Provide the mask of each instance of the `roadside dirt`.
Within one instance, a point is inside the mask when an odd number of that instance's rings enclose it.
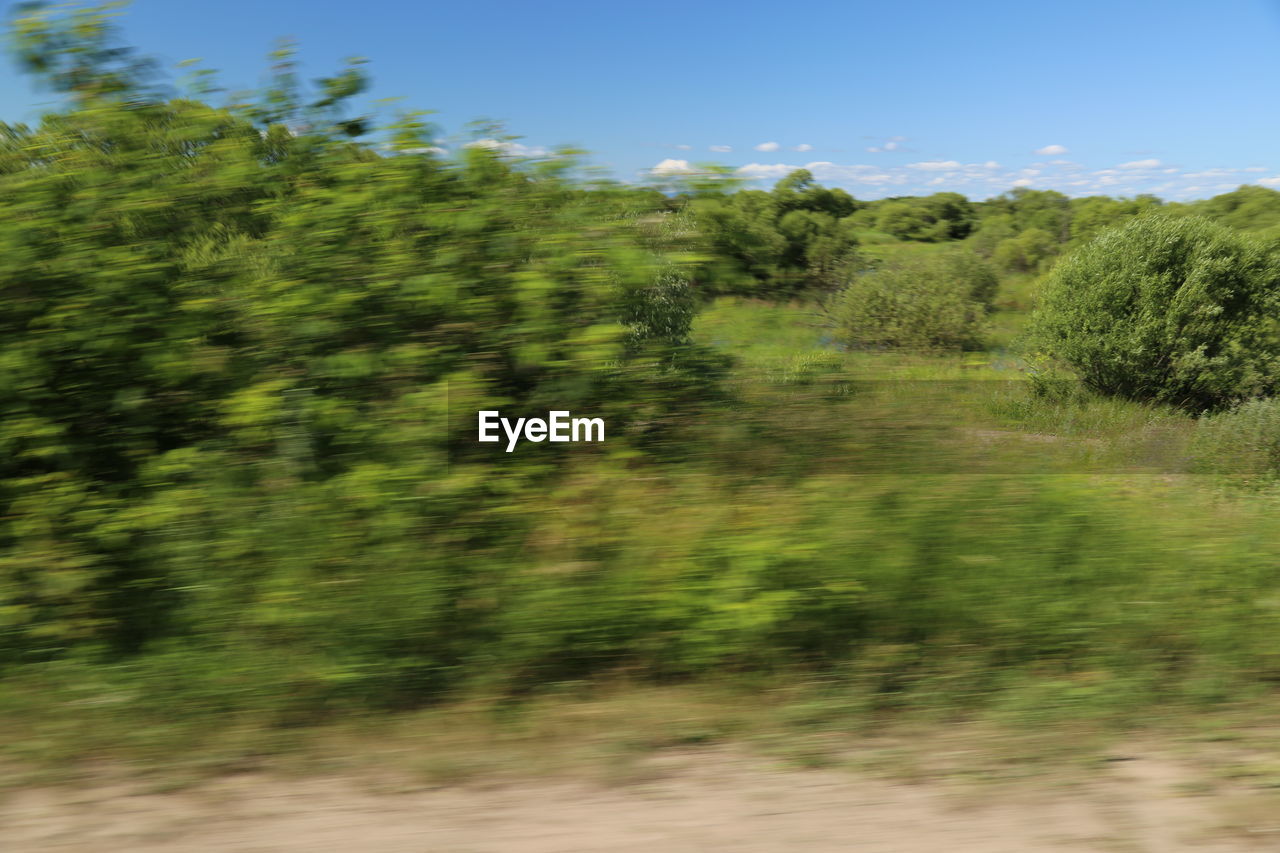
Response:
[[[1026,785],[893,782],[835,770],[782,769],[766,760],[724,750],[708,749],[653,757],[643,780],[616,785],[578,780],[508,782],[429,788],[349,776],[303,779],[242,773],[168,793],[149,792],[137,782],[11,791],[0,803],[0,849],[7,851],[137,852],[254,851],[373,853],[677,853],[701,851],[822,853],[826,851],[988,853],[1036,853],[1040,851],[1244,851],[1280,849],[1280,809],[1274,795],[1200,789],[1195,770],[1168,759],[1142,755],[1110,765],[1070,784],[1042,778]]]

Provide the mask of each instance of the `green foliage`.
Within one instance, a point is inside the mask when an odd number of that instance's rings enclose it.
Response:
[[[1252,481],[1273,482],[1280,473],[1280,398],[1249,399],[1228,410],[1198,419],[1191,450],[1198,469],[1209,472],[1244,476]]]
[[[641,224],[655,212],[651,195],[582,187],[568,178],[569,158],[529,165],[479,147],[454,164],[420,151],[427,129],[410,117],[396,129],[398,150],[386,155],[350,140],[358,129],[342,117],[342,104],[365,85],[355,68],[323,81],[310,108],[293,81],[288,49],[278,50],[275,80],[261,99],[222,109],[192,100],[156,100],[115,73],[99,17],[39,15],[19,22],[29,64],[77,97],[37,128],[5,127],[0,143],[0,550],[0,665],[87,649],[122,654],[191,635],[209,643],[224,635],[295,648],[320,640],[320,624],[345,624],[351,658],[405,655],[426,672],[446,666],[465,627],[438,614],[462,611],[484,574],[455,568],[468,549],[491,547],[509,534],[472,456],[458,439],[475,425],[448,412],[492,408],[585,410],[608,419],[617,446],[662,442],[679,412],[713,396],[723,360],[688,343],[695,298],[680,240]],[[551,458],[505,470],[513,486],[545,474]]]
[[[1163,203],[1151,195],[1141,195],[1131,199],[1115,199],[1103,196],[1092,196],[1071,201],[1072,216],[1070,229],[1072,246],[1082,245],[1097,236],[1104,229],[1122,224],[1127,218],[1162,209]]]
[[[1219,406],[1269,390],[1274,385],[1280,341],[1276,336],[1276,283],[1280,273],[1275,257],[1247,238],[1202,219],[1145,216],[1105,233],[1058,264],[1047,281],[1031,335],[1043,351],[1067,364],[1092,390],[1129,398],[1167,402],[1196,411]]]
[[[1050,259],[1057,253],[1058,245],[1049,233],[1038,228],[1030,228],[1016,236],[1004,239],[996,246],[992,256],[992,262],[999,268],[1008,272],[1034,272],[1042,270]]]
[[[930,242],[961,239],[968,235],[972,228],[974,216],[972,206],[961,194],[947,192],[914,199],[899,199],[886,201],[876,207],[875,228],[903,239]]]
[[[1024,187],[1019,187],[1003,195],[983,203],[980,213],[984,217],[1002,215],[1009,216],[1015,233],[1019,233],[1034,228],[1048,233],[1053,240],[1062,243],[1069,239],[1072,214],[1070,201],[1064,194],[1050,190],[1035,190]]]
[[[10,44],[22,68],[35,76],[51,90],[81,103],[103,98],[120,99],[145,98],[152,94],[146,87],[155,73],[154,63],[119,44],[111,21],[125,2],[110,2],[95,6],[71,6],[61,15],[47,3],[18,3],[12,13]]]
[[[989,259],[993,256],[998,246],[1003,242],[1018,236],[1013,216],[1008,213],[998,213],[985,216],[980,220],[978,226],[972,233],[967,241],[967,246],[974,252],[982,257]]]
[[[1000,282],[995,270],[979,256],[971,252],[957,249],[936,255],[932,260],[940,276],[957,281],[967,287],[971,299],[989,311],[993,309]]]
[[[1188,205],[1191,212],[1243,231],[1257,231],[1280,226],[1280,191],[1254,185],[1243,185],[1236,190]]]
[[[850,217],[856,208],[855,200],[842,190],[818,187],[807,170],[798,170],[780,181],[772,192],[744,190],[728,195],[717,190],[695,194],[687,201],[693,220],[702,232],[712,255],[702,270],[702,277],[710,283],[712,291],[764,295],[790,295],[807,290],[826,290],[839,284],[856,258],[857,237]]]
[[[834,297],[830,307],[832,319],[841,341],[854,348],[969,349],[980,346],[985,314],[990,310],[998,282],[990,267],[971,252],[954,251],[900,261],[860,275]]]
[[[1044,696],[1093,695],[1063,684],[1147,683],[1156,702],[1208,672],[1227,685],[1278,679],[1272,515],[1216,517],[1211,532],[1182,529],[1205,504],[1112,493],[1085,479],[936,475],[931,460],[991,461],[991,437],[953,415],[989,392],[867,392],[847,375],[860,362],[936,379],[945,357],[849,350],[977,348],[1000,283],[987,257],[1006,269],[1037,270],[1067,242],[1101,233],[1055,270],[1036,329],[1041,343],[1099,391],[1202,408],[1268,390],[1275,374],[1276,253],[1202,220],[1141,215],[1154,201],[1084,200],[1025,190],[977,206],[952,193],[865,205],[797,170],[768,192],[740,189],[725,169],[683,177],[679,195],[577,180],[571,155],[524,162],[493,142],[443,157],[420,113],[399,117],[376,148],[352,105],[367,84],[359,60],[304,92],[288,44],[277,49],[267,90],[221,108],[200,97],[162,97],[98,11],[26,14],[16,24],[20,59],[69,102],[35,127],[0,126],[0,665],[7,682],[70,684],[68,706],[87,716],[105,702],[201,721],[245,715],[281,726],[312,722],[338,710],[417,706],[478,686],[518,695],[567,679],[704,677],[731,671],[856,673],[887,704],[948,689],[964,702],[1046,674]],[[610,423],[607,446],[492,459],[469,441],[480,408],[583,411]],[[1050,377],[1002,410],[1035,433],[1037,460],[1075,433],[1175,416],[1113,398],[1100,401]],[[1277,465],[1276,406],[1257,400],[1200,422],[1197,446],[1265,473]],[[811,303],[768,305],[749,299],[696,316],[700,290],[787,297],[844,284],[823,325]],[[875,233],[879,269],[857,254],[856,229],[881,222],[900,239]],[[889,461],[921,477],[866,477],[861,467]]]
[[[901,239],[932,239],[928,229],[933,224],[926,217],[925,211],[918,206],[904,201],[890,201],[878,206],[875,222],[876,229],[893,235]]]

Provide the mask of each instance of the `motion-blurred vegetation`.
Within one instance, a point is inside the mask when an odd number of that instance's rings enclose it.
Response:
[[[510,698],[593,679],[690,680],[734,674],[833,681],[859,692],[859,708],[978,707],[1019,690],[1086,712],[1229,700],[1280,680],[1280,529],[1264,473],[1275,469],[1280,436],[1271,401],[1248,403],[1272,372],[1275,262],[1262,232],[1280,222],[1280,193],[1252,187],[1190,206],[1024,190],[976,204],[954,193],[864,203],[799,171],[768,191],[741,189],[723,169],[684,178],[672,193],[591,179],[571,153],[523,160],[490,135],[450,156],[418,114],[383,127],[350,112],[366,81],[358,60],[307,95],[283,47],[266,91],[215,107],[206,76],[189,96],[173,96],[116,38],[106,11],[26,8],[13,23],[20,60],[67,103],[35,127],[0,124],[0,714],[15,731],[12,754],[103,718],[146,719],[139,742],[177,725],[184,740],[217,733],[219,719],[286,725],[439,702],[474,691]],[[586,411],[610,424],[604,446],[536,449],[500,458],[474,450],[474,412],[484,408]],[[1049,276],[1038,336],[1064,380],[1030,383],[1015,345],[1043,273]],[[1255,489],[1225,492],[1198,460],[1241,452]],[[1230,409],[1198,424],[1193,415],[1213,404]]]

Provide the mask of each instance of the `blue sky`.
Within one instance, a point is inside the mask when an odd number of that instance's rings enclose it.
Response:
[[[464,144],[469,120],[498,119],[533,154],[565,143],[587,149],[618,178],[632,181],[709,162],[727,163],[766,185],[792,168],[807,166],[825,184],[844,187],[860,199],[951,190],[981,199],[1018,185],[1057,189],[1072,195],[1156,193],[1170,199],[1204,197],[1250,182],[1280,188],[1280,3],[1255,0],[1034,3],[993,0],[931,2],[709,2],[536,0],[438,3],[421,0],[136,0],[121,20],[129,43],[169,65],[201,57],[230,90],[259,83],[275,37],[290,36],[298,40],[305,77],[333,72],[348,54],[368,57],[376,98],[403,96],[404,107],[435,110],[443,148]],[[0,119],[31,122],[51,98],[32,89],[7,63],[0,72]]]

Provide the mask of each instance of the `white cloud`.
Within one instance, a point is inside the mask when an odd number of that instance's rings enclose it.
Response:
[[[1066,147],[1058,144],[1051,144],[1035,150],[1034,154],[1046,156],[1056,156],[1068,153],[1070,151]]]
[[[687,144],[678,144],[674,146],[677,150],[687,151],[692,150],[692,146]]]
[[[1002,164],[994,160],[971,162],[952,160],[928,160],[896,165],[849,164],[817,161],[805,164],[800,157],[785,161],[752,162],[737,171],[741,177],[767,185],[798,169],[808,169],[823,185],[847,189],[860,198],[871,199],[902,195],[924,195],[941,190],[960,192],[975,200],[992,197],[1013,187],[1055,189],[1074,197],[1102,194],[1124,196],[1150,192],[1171,200],[1207,197],[1235,187],[1224,181],[1251,182],[1280,190],[1280,169],[1274,166],[1256,174],[1246,174],[1245,168],[1211,168],[1195,173],[1161,164],[1153,167],[1154,158],[1103,169],[1089,169],[1074,161],[1045,157],[1042,161]]]
[[[798,152],[807,152],[813,150],[813,146],[809,144],[801,144],[799,145],[795,146],[791,149]]]
[[[885,142],[880,145],[866,148],[867,151],[873,153],[880,153],[901,150],[900,143],[906,141],[906,137],[898,136],[890,138]]]
[[[811,172],[815,179],[828,185],[846,183],[874,185],[901,184],[909,181],[912,177],[901,170],[894,172],[887,171],[875,166],[865,165],[841,165],[826,161],[814,161],[802,165],[778,163],[771,164],[751,163],[739,168],[736,173],[749,178],[775,180],[785,176],[795,170],[803,168]]]
[[[661,176],[690,173],[694,171],[687,160],[681,159],[673,159],[669,158],[663,160],[651,168],[650,171],[654,176]]]
[[[1188,179],[1199,180],[1230,177],[1238,170],[1230,169],[1214,168],[1198,172],[1194,172],[1184,173],[1183,177]]]
[[[538,146],[528,146],[515,142],[498,140],[490,138],[485,138],[463,144],[465,148],[481,148],[498,151],[508,156],[523,157],[544,157],[550,154],[548,149]]]
[[[779,150],[780,146],[777,142],[770,141],[759,144],[755,146],[755,150],[763,152],[773,152]]]
[[[713,145],[708,147],[711,152],[724,153],[732,152],[732,147],[727,145]]]
[[[752,178],[781,178],[801,167],[784,164],[770,164],[750,163],[737,169],[738,174]]]

